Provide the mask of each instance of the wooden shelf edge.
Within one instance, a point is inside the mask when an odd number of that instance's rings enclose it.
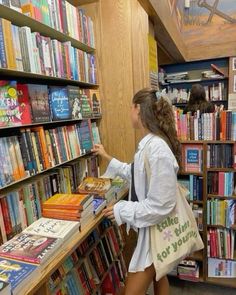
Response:
[[[64,42],[70,41],[72,46],[82,50],[86,52],[91,53],[95,52],[95,49],[59,31],[30,17],[23,14],[2,4],[0,4],[0,17],[1,17],[10,21],[15,25],[22,27],[22,26],[26,26],[30,27],[33,32],[38,32],[43,35],[59,41]]]
[[[227,287],[236,288],[236,278],[219,278],[221,277],[211,278],[207,277],[205,281],[206,283],[218,285]]]
[[[8,69],[2,68],[0,68],[0,75],[3,74],[9,77],[14,77],[15,80],[17,78],[15,77],[22,78],[29,78],[37,80],[54,81],[59,82],[63,82],[63,84],[67,84],[70,85],[70,84],[88,88],[96,88],[100,85],[97,84],[89,83],[81,81],[68,79],[58,77],[50,76],[34,73],[21,71]]]
[[[98,2],[98,0],[66,0],[74,6],[79,6],[89,4]]]

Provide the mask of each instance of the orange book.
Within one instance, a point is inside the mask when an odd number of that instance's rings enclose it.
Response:
[[[53,217],[60,216],[69,216],[67,217],[71,216],[79,218],[81,217],[81,212],[80,208],[79,210],[75,210],[69,209],[71,210],[63,209],[50,209],[44,208],[43,211],[44,213],[49,215]]]
[[[79,221],[80,219],[80,217],[72,216],[73,215],[68,216],[64,215],[52,216],[52,214],[50,213],[44,212],[43,210],[42,215],[43,217],[47,218],[51,218],[64,220],[75,221]]]
[[[73,209],[71,210],[79,209],[83,210],[92,200],[92,198],[90,195],[74,194],[56,194],[43,203],[43,209]]]
[[[5,47],[6,57],[9,70],[10,69],[16,69],[16,62],[15,53],[13,45],[12,33],[11,26],[11,22],[5,19],[2,19],[2,26],[4,38],[5,43]]]
[[[29,3],[25,4],[21,6],[22,12],[24,14],[34,19],[35,19],[34,6],[33,7],[32,3]]]
[[[46,169],[51,167],[51,163],[50,156],[47,145],[45,134],[44,130],[42,126],[38,126],[40,127],[36,127],[32,128],[32,131],[37,132],[38,132],[41,145],[42,152],[46,168]]]
[[[102,178],[90,177],[86,177],[81,183],[78,188],[79,193],[96,194],[103,195],[110,189],[111,185],[111,180],[108,178]]]
[[[220,140],[226,140],[226,111],[222,111],[220,114]]]

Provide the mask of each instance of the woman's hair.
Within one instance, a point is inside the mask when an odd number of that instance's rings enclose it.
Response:
[[[164,98],[160,94],[157,99],[156,90],[145,88],[136,93],[133,98],[133,104],[137,105],[138,103],[140,106],[140,116],[143,126],[147,129],[152,133],[161,137],[169,146],[176,158],[180,165],[180,156],[181,154],[180,143],[177,137],[174,115],[171,104]]]
[[[206,100],[206,95],[205,90],[203,86],[199,84],[194,84],[191,89],[189,100],[188,104],[184,111],[184,113],[188,112],[192,112],[193,113],[199,110],[202,113],[209,113],[214,112],[214,105],[210,102]]]

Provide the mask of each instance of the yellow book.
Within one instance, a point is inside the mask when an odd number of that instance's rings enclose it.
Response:
[[[4,38],[6,55],[7,63],[9,69],[16,69],[16,62],[15,53],[13,45],[12,31],[11,28],[11,22],[5,19],[2,19],[2,26]]]

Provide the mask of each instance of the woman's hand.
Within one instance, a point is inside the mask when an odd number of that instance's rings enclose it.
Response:
[[[113,222],[115,221],[115,218],[113,209],[113,205],[109,206],[103,210],[104,215],[108,218]]]
[[[102,157],[103,158],[108,159],[106,160],[111,161],[112,157],[109,155],[108,154],[105,150],[102,144],[95,144],[93,149],[92,150],[93,153]]]

